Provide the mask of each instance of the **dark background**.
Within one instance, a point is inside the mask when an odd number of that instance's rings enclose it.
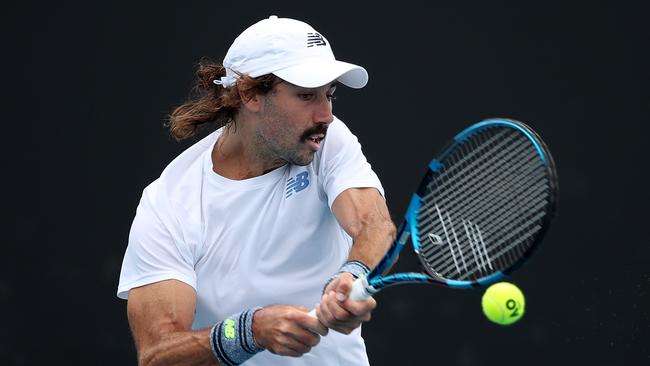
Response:
[[[542,135],[555,156],[560,178],[560,205],[557,218],[537,255],[510,279],[526,293],[527,313],[519,323],[505,328],[488,322],[480,311],[482,291],[409,286],[391,288],[377,296],[379,306],[364,332],[372,364],[493,365],[650,365],[650,253],[648,229],[647,159],[650,14],[646,2],[453,2],[436,2],[424,7],[408,0],[390,3],[326,2],[279,3],[274,1],[149,3],[6,1],[1,17],[2,71],[4,230],[0,276],[0,364],[136,365],[135,353],[125,314],[125,302],[116,298],[116,288],[130,224],[143,188],[156,177],[171,159],[192,143],[174,143],[162,126],[166,114],[186,97],[193,83],[194,64],[204,55],[220,61],[234,38],[247,26],[272,14],[306,20],[329,39],[338,58],[364,65],[370,73],[370,84],[360,91],[338,88],[335,112],[360,139],[367,157],[383,181],[393,218],[399,222],[424,165],[460,128],[489,117],[509,117],[527,122]]]

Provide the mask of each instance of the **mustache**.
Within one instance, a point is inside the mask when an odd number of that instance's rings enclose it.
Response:
[[[321,134],[326,135],[328,129],[327,125],[318,125],[316,126],[311,128],[305,131],[301,136],[301,140],[305,140],[309,138],[312,135],[317,134]]]

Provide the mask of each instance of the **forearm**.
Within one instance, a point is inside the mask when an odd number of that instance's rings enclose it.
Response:
[[[337,219],[343,228],[353,239],[353,245],[347,260],[357,260],[365,264],[372,269],[377,265],[394,240],[397,233],[384,199],[376,188],[357,188],[346,190],[338,196],[333,205],[332,209]]]
[[[348,261],[330,279],[325,286],[321,301],[316,307],[316,314],[321,324],[344,334],[348,334],[360,326],[362,322],[370,320],[372,310],[376,305],[375,300],[371,297],[364,301],[351,300],[348,297],[353,287],[354,279],[377,266],[392,243],[396,235],[396,228],[392,221],[384,199],[378,190],[374,188],[357,188],[346,190],[338,196],[332,206],[332,210],[340,224],[353,240],[353,244],[348,257]]]
[[[366,222],[362,222],[356,234],[353,238],[353,244],[347,260],[358,260],[365,264],[372,269],[377,266],[395,238],[396,232],[395,226],[389,217],[377,214],[375,217],[369,218]]]
[[[213,365],[218,365],[213,355],[210,345],[210,328],[197,331],[182,331],[166,333],[161,336],[155,344],[140,348],[138,356],[138,365],[143,366],[168,365],[190,365],[194,366]]]

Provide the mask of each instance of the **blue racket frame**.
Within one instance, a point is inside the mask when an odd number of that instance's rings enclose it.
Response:
[[[381,276],[394,262],[410,237],[413,248],[421,262],[420,251],[421,246],[419,232],[417,225],[417,215],[421,205],[421,195],[435,173],[442,168],[441,161],[454,151],[462,142],[481,130],[494,126],[506,126],[519,130],[532,142],[541,158],[547,166],[552,177],[551,182],[555,185],[552,190],[554,194],[551,198],[551,206],[541,233],[538,237],[538,243],[544,235],[550,221],[554,215],[557,204],[557,182],[554,162],[544,143],[531,128],[521,122],[502,118],[492,118],[474,124],[457,134],[437,158],[432,159],[428,166],[428,170],[417,191],[412,197],[404,219],[398,230],[396,239],[387,253],[376,268],[370,272],[367,279],[368,285],[367,289],[368,293],[374,293],[388,286],[403,283],[414,283],[437,284],[449,287],[463,289],[484,286],[500,281],[511,272],[520,266],[531,255],[538,245],[533,245],[527,253],[517,262],[505,271],[498,271],[487,276],[474,280],[455,280],[443,278],[437,274],[430,271],[427,265],[422,266],[428,273],[405,272],[392,274],[381,278]]]

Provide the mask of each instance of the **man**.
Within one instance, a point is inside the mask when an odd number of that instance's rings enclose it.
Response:
[[[362,153],[356,137],[332,113],[333,93],[339,83],[355,88],[366,86],[367,74],[363,67],[335,60],[327,39],[303,22],[273,16],[249,27],[233,43],[221,65],[202,62],[197,73],[200,95],[175,109],[170,118],[170,131],[178,140],[193,136],[199,127],[209,122],[225,125],[180,154],[144,192],[133,223],[121,273],[117,296],[128,299],[127,312],[141,365],[238,365],[368,365],[360,329],[361,322],[369,320],[376,301],[353,301],[346,298],[354,280],[376,266],[394,237],[395,229],[386,207],[381,184]],[[317,318],[307,314],[315,305]]]

